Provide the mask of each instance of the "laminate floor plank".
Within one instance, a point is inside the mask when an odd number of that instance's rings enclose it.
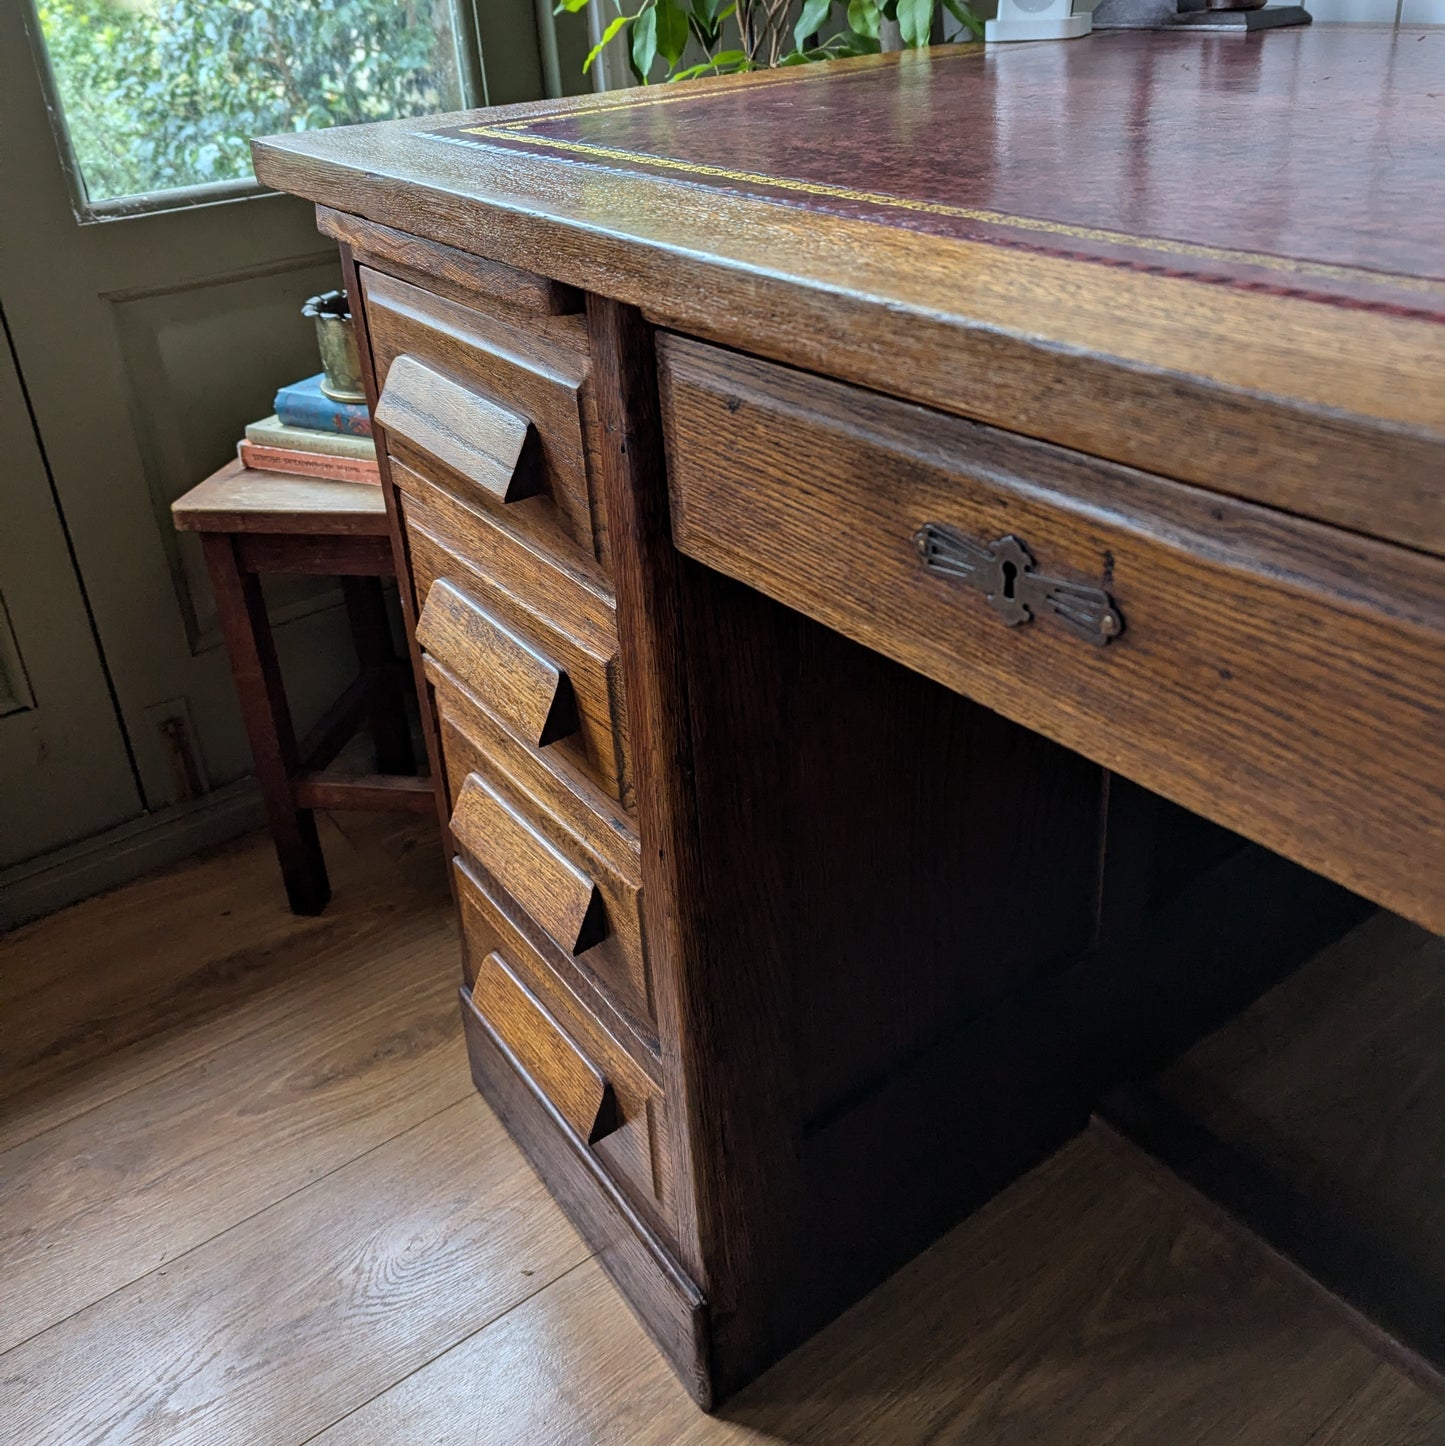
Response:
[[[447,1109],[276,1205],[0,1357],[0,1441],[9,1446],[144,1446],[288,1446],[299,1444],[588,1258],[588,1251],[489,1111],[474,1096]]]
[[[552,1446],[657,1446],[678,1440],[700,1414],[594,1257],[583,1263],[504,1316],[320,1434],[310,1446],[421,1446],[513,1446],[516,1442]]]
[[[316,972],[266,1011],[265,1025],[236,1035],[231,1018],[196,1027],[206,1052],[133,1093],[120,1095],[0,1154],[0,1271],[8,1304],[0,1314],[0,1350],[8,1349],[472,1093],[456,1005],[457,950],[450,929],[434,926],[426,933],[414,925],[401,940],[383,935],[380,953],[348,943],[349,968],[327,968],[334,940],[295,965]]]
[[[338,896],[319,921],[287,914],[268,841],[260,838],[18,931],[0,948],[0,1263],[0,1408],[0,1446],[303,1446],[969,1446],[1445,1446],[1445,1407],[1372,1351],[1312,1290],[1093,1131],[1009,1189],[709,1419],[698,1413],[602,1271],[484,1104],[472,1094],[455,1024],[457,945],[435,832],[417,821],[349,819],[327,843]],[[1389,1173],[1393,1150],[1439,1143],[1408,1105],[1433,1101],[1440,1070],[1428,1037],[1441,1011],[1439,943],[1389,918],[1367,924],[1242,1018],[1242,1032],[1206,1042],[1177,1079],[1212,1100],[1218,1119],[1253,1120],[1272,1109],[1325,1180],[1342,1148],[1360,1176]],[[1394,1225],[1431,1244],[1425,1171],[1384,1180]],[[1307,1076],[1346,1063],[1360,1082],[1310,1090]],[[1384,951],[1402,963],[1392,982],[1367,965]],[[1371,1139],[1370,1110],[1383,1110],[1390,1149]],[[1315,1120],[1310,1099],[1341,1117]]]
[[[1381,1364],[1368,1382],[1308,1439],[1306,1446],[1445,1446],[1445,1413],[1438,1399],[1421,1391],[1390,1364]]]
[[[1445,1438],[1445,1408],[1373,1355],[1306,1287],[1267,1268],[1254,1242],[1205,1223],[1176,1192],[1163,1191],[1090,1134],[1017,1184],[709,1419],[700,1415],[656,1355],[595,1262],[586,1264],[325,1432],[315,1446],[573,1443],[589,1446],[762,1446],[766,1443],[889,1446],[1307,1446],[1420,1446]]]
[[[195,1026],[233,1016],[233,1033],[267,1026],[270,1005],[282,1010],[323,979],[339,980],[357,967],[356,948],[404,939],[421,918],[436,930],[448,889],[435,826],[391,815],[318,816],[336,897],[319,918],[300,918],[289,913],[269,837],[257,835],[0,936],[0,1150],[207,1054],[216,1038]]]
[[[1381,912],[1325,950],[1153,1080],[1151,1089],[1286,1185],[1297,1197],[1321,1204],[1359,1239],[1386,1251],[1413,1298],[1437,1301],[1436,1318],[1445,1310],[1445,940]]]

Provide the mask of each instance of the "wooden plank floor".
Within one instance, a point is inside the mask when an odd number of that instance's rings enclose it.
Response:
[[[0,1443],[153,1442],[272,1446],[443,1443],[713,1446],[717,1443],[977,1443],[981,1446],[1190,1446],[1195,1443],[1403,1446],[1445,1442],[1445,1408],[1376,1357],[1303,1286],[1269,1268],[1249,1241],[1222,1232],[1099,1137],[1085,1136],[967,1222],[711,1419],[697,1414],[583,1245],[470,1087],[453,1004],[457,946],[435,837],[419,823],[349,818],[325,828],[336,899],[319,920],[288,915],[267,843],[256,839],[32,925],[0,942]]]

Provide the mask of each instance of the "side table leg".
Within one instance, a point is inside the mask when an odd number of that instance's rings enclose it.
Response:
[[[294,914],[319,914],[330,898],[329,882],[312,811],[295,807],[292,781],[299,768],[297,743],[277,660],[273,636],[258,577],[241,568],[231,535],[207,532],[201,536],[244,721],[290,906]]]
[[[374,745],[377,769],[381,774],[415,775],[416,762],[403,692],[404,668],[394,649],[381,581],[377,577],[342,577],[341,582],[360,668],[373,680],[369,706],[369,723]]]

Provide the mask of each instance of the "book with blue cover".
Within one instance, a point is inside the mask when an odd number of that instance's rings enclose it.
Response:
[[[324,374],[319,374],[281,388],[275,396],[275,412],[280,421],[288,426],[353,436],[369,436],[371,432],[371,419],[365,403],[343,403],[326,396],[320,387]]]

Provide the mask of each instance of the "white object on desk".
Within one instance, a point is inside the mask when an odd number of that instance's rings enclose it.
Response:
[[[999,0],[997,19],[988,20],[985,25],[985,42],[990,43],[1076,38],[1088,34],[1092,27],[1092,16],[1087,12],[1075,14],[1072,10],[1073,0]]]

